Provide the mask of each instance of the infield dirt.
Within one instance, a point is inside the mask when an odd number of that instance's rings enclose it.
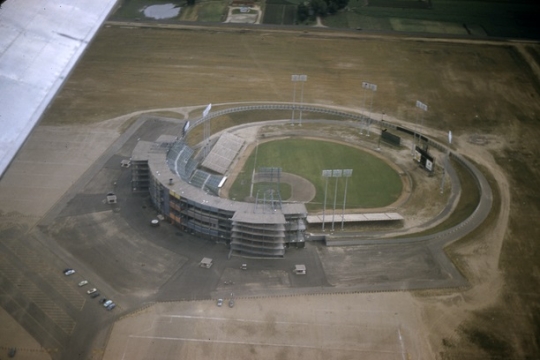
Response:
[[[291,31],[178,27],[152,28],[109,24],[100,32],[44,118],[41,126],[67,125],[74,128],[91,123],[99,123],[128,113],[218,103],[270,101],[292,101],[293,87],[290,74],[308,74],[304,90],[304,102],[321,104],[374,113],[378,119],[384,111],[386,120],[414,124],[433,137],[445,142],[448,129],[454,133],[453,148],[476,162],[488,177],[493,188],[496,205],[486,223],[466,238],[446,249],[472,284],[468,289],[417,292],[403,295],[403,300],[414,307],[421,318],[416,337],[427,340],[417,353],[444,359],[482,358],[503,359],[533,358],[540,353],[540,314],[538,285],[540,274],[540,229],[538,225],[540,197],[538,164],[540,124],[538,67],[530,53],[539,53],[539,45],[517,43],[364,36],[328,31]],[[363,93],[362,80],[378,85],[371,110],[371,94]],[[372,295],[380,310],[388,311],[395,303],[385,303],[385,296]],[[429,110],[424,115],[414,106],[417,99],[429,105]]]

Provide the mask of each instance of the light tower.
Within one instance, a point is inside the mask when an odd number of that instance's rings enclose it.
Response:
[[[415,127],[414,128],[414,136],[411,149],[411,155],[415,156],[414,155],[414,147],[416,142],[417,132],[418,118],[418,114],[417,114]],[[416,103],[416,107],[422,110],[423,110],[422,115],[422,124],[423,122],[423,116],[424,112],[428,110],[428,106],[425,104],[417,100]]]
[[[366,91],[369,90],[371,91],[370,112],[370,115],[372,115],[373,107],[373,100],[374,94],[377,90],[377,85],[375,84],[370,83],[366,82],[362,82],[362,88],[365,89],[364,96],[364,107],[365,109],[366,95]],[[369,128],[371,123],[371,117],[368,117],[368,120],[366,120],[366,128],[367,126],[366,135],[370,136],[369,132]]]
[[[297,82],[301,82],[301,91],[300,110],[299,124],[301,127],[302,121],[302,107],[301,109],[303,102],[303,92],[304,84],[307,80],[307,75],[292,75],[290,80],[294,83],[293,94],[293,107],[291,125],[294,125],[294,117],[296,105],[296,84]]]

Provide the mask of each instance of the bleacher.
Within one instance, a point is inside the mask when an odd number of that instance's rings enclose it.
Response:
[[[223,133],[220,137],[202,163],[202,166],[208,169],[216,172],[220,174],[225,174],[234,160],[236,156],[244,144],[244,139],[229,133]]]
[[[209,173],[200,170],[196,170],[193,175],[190,179],[190,184],[198,188],[203,188],[206,182],[210,175]]]
[[[215,175],[203,170],[198,169],[199,163],[194,156],[195,151],[192,149],[182,141],[176,141],[171,147],[167,155],[167,163],[172,172],[178,175],[183,180],[198,188],[206,190],[212,194],[217,195],[219,191],[219,185],[222,181],[224,177],[220,175]]]

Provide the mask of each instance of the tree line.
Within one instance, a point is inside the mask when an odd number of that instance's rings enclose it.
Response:
[[[318,16],[323,17],[327,15],[331,15],[344,8],[348,5],[348,0],[310,0],[299,5],[298,4],[297,13],[297,18],[299,22],[303,22],[309,19],[313,19]]]

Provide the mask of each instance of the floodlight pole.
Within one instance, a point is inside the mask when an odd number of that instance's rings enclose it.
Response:
[[[296,102],[295,98],[296,92],[297,79],[296,81],[297,75],[292,75],[291,77],[291,81],[292,81],[294,85],[293,88],[293,107],[292,112],[291,125],[294,125],[295,111]]]
[[[414,152],[416,143],[416,139],[417,135],[416,134],[417,130],[418,116],[418,112],[415,120],[414,129],[414,133],[412,143],[411,151],[411,155],[414,156]]]
[[[379,124],[380,135],[378,140],[377,151],[381,151],[380,146],[382,135],[383,132],[382,129],[384,118],[385,113],[383,111],[382,113],[381,120]]]
[[[336,204],[337,198],[337,191],[338,179],[336,176],[335,181],[335,185],[334,202],[333,206],[332,221],[332,226],[331,231],[334,231],[335,213]]]
[[[325,186],[324,204],[323,205],[323,214],[322,229],[324,232],[325,222],[325,211],[326,207],[327,193],[328,181],[328,177],[326,177]]]
[[[303,97],[304,84],[307,80],[307,75],[300,75],[301,80],[300,81],[302,82],[301,89],[301,93],[300,110],[300,120],[299,124],[301,127],[302,123],[302,115]]]
[[[353,169],[343,169],[343,175],[346,179],[346,181],[344,193],[344,197],[342,213],[342,220],[341,229],[343,232],[344,228],[344,216],[346,204],[346,199],[348,183],[348,179],[352,174]]]
[[[365,111],[366,98],[367,90],[369,83],[365,82],[362,82],[362,88],[364,89],[363,106],[363,111]],[[364,113],[362,113],[362,115],[364,123],[366,122],[366,117]],[[362,133],[363,127],[361,123],[360,130],[360,135],[362,135]]]
[[[373,102],[374,94],[377,90],[377,85],[375,84],[369,84],[369,89],[372,91],[371,96],[370,115],[369,121],[367,125],[367,136],[369,137],[370,135],[369,130],[371,123],[372,119],[371,117],[373,113]]]
[[[336,178],[335,185],[334,201],[332,217],[332,229],[330,230],[334,231],[335,216],[335,212],[337,199],[337,190],[338,180],[342,175],[343,170],[341,169],[334,169],[336,170],[332,170],[332,177]]]
[[[414,129],[414,136],[411,151],[411,155],[415,156],[414,155],[414,148],[416,141],[417,130],[418,120],[419,115],[417,112],[416,123]],[[424,111],[424,112],[428,110],[428,106],[425,104],[417,100],[415,106],[420,109]],[[423,121],[423,112],[422,114],[422,123]]]
[[[448,136],[448,140],[449,146],[446,152],[446,156],[445,159],[447,163],[449,160],[450,147],[452,140],[452,133],[453,132],[449,131]],[[446,171],[446,164],[444,164],[443,167],[443,174],[440,187],[440,193],[443,194],[444,190],[445,179]]]
[[[364,97],[363,108],[365,111],[366,99],[366,93],[369,89],[370,90],[372,91],[371,95],[370,114],[371,115],[372,115],[373,105],[373,101],[374,93],[377,89],[377,85],[375,84],[370,83],[366,82],[362,82],[362,87],[364,90]],[[370,136],[369,132],[369,128],[371,123],[371,117],[367,117],[363,114],[364,121],[367,129],[366,130],[366,136]],[[362,135],[362,128],[361,126],[360,134]]]
[[[325,225],[325,212],[326,208],[327,192],[328,182],[328,178],[332,176],[332,170],[323,170],[322,172],[322,176],[326,179],[325,182],[325,191],[324,195],[323,212],[322,227],[322,231],[324,231]]]
[[[301,90],[300,113],[299,124],[301,127],[302,117],[302,108],[301,108],[303,101],[303,92],[304,84],[307,80],[307,75],[291,75],[291,80],[294,84],[293,97],[293,105],[292,118],[291,125],[294,125],[294,116],[296,105],[296,86],[297,82],[302,82]]]

